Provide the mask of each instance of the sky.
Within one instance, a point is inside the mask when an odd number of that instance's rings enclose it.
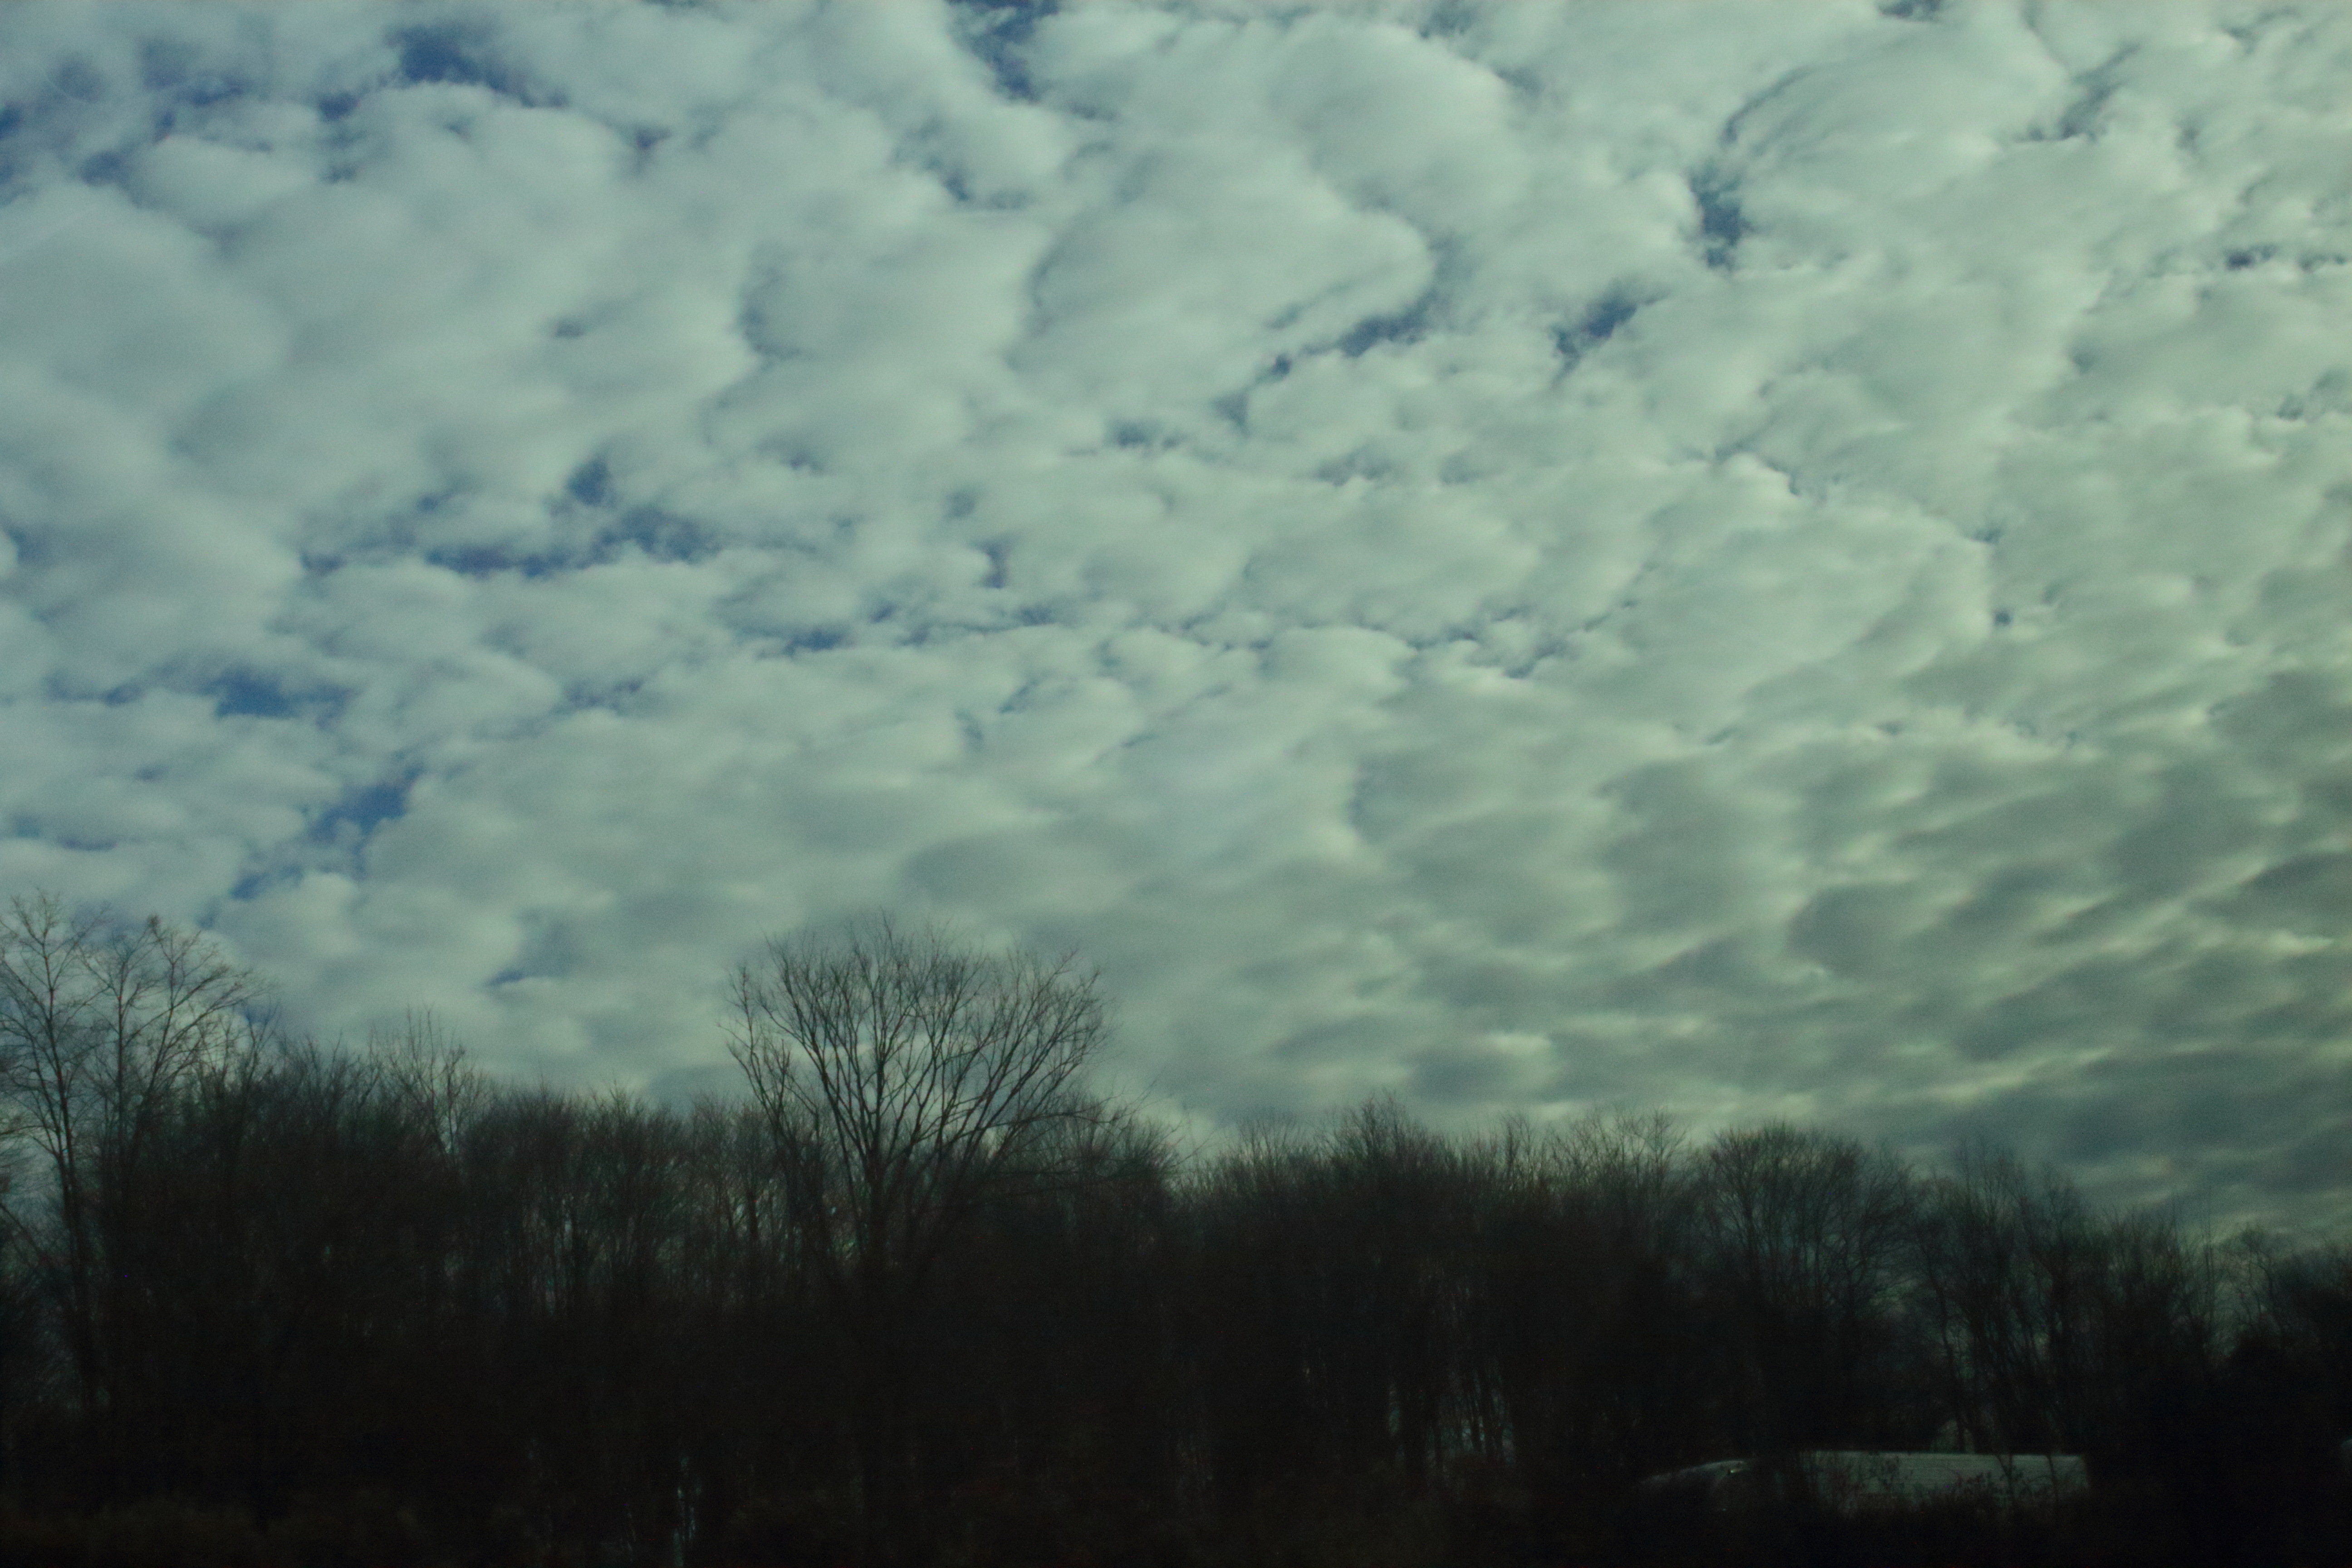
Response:
[[[0,17],[0,884],[200,926],[274,983],[290,1026],[346,1041],[425,1008],[501,1076],[689,1098],[736,1088],[720,1022],[726,974],[764,941],[876,909],[1098,967],[1118,1023],[1097,1080],[1197,1130],[1323,1111],[1388,1091],[1437,1127],[1662,1109],[1693,1133],[1784,1118],[1935,1159],[1973,1136],[2059,1164],[2103,1203],[2174,1202],[2195,1222],[2352,1236],[2352,6],[2143,0],[1110,0],[985,3],[27,4]]]

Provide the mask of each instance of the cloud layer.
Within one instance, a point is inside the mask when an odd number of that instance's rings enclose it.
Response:
[[[2200,1216],[2352,1224],[2352,16],[2337,6],[1772,4],[1362,4],[572,5],[314,4],[21,6],[0,17],[0,880],[205,921],[283,985],[290,1016],[328,1035],[430,1005],[502,1069],[689,1092],[730,1082],[716,1020],[719,977],[761,934],[878,904],[1099,963],[1123,1012],[1115,1076],[1215,1122],[1397,1090],[1444,1124],[1622,1102],[1713,1125],[1781,1114],[1933,1151],[1979,1131],[2067,1164],[2107,1198],[2184,1197]]]

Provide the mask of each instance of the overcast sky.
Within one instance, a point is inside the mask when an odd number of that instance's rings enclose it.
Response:
[[[1081,3],[1024,11],[914,0],[686,6],[23,3],[0,27],[0,883],[203,924],[278,985],[289,1021],[333,1039],[427,1006],[500,1073],[686,1096],[734,1083],[717,1018],[723,975],[765,935],[877,907],[1098,964],[1121,1019],[1107,1079],[1204,1129],[1392,1089],[1442,1127],[1611,1106],[1671,1110],[1696,1132],[1781,1116],[1937,1155],[1973,1132],[2062,1164],[2106,1201],[2181,1198],[2192,1217],[2352,1230],[2352,16],[2343,5],[1761,0]]]

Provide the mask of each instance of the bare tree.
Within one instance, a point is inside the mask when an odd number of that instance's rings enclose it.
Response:
[[[2080,1447],[2089,1435],[2097,1284],[2103,1251],[2098,1218],[2071,1183],[2052,1168],[2036,1172],[1987,1144],[1964,1147],[1953,1173],[1935,1180],[1918,1217],[1913,1270],[1955,1417],[1970,1446],[1988,1451],[2042,1451]]]
[[[1911,1178],[1891,1153],[1831,1134],[1775,1124],[1725,1132],[1706,1150],[1701,1184],[1712,1265],[1751,1381],[1751,1443],[1768,1451],[1831,1441],[1882,1440],[1892,1434],[1866,1430],[1887,1378],[1901,1266],[1916,1199]]]
[[[1692,1450],[1718,1384],[1687,1257],[1695,1198],[1679,1133],[1666,1117],[1598,1114],[1540,1131],[1516,1118],[1475,1148],[1487,1186],[1476,1216],[1478,1274],[1467,1359],[1490,1394],[1490,1415],[1521,1481],[1556,1497],[1595,1496]]]
[[[260,984],[199,935],[165,926],[157,918],[129,927],[103,910],[71,914],[56,896],[15,899],[0,926],[0,1096],[12,1114],[1,1132],[31,1140],[54,1182],[47,1226],[30,1222],[20,1201],[0,1205],[13,1231],[30,1243],[63,1307],[70,1353],[86,1409],[106,1404],[111,1273],[103,1266],[110,1215],[135,1188],[145,1152],[176,1091],[193,1077],[257,1044]]]
[[[463,1146],[465,1135],[495,1099],[491,1081],[467,1060],[467,1047],[427,1010],[409,1010],[397,1029],[371,1028],[367,1050],[390,1091],[430,1133],[436,1154],[454,1162]]]
[[[911,1494],[909,1404],[914,1385],[912,1318],[948,1246],[989,1201],[1052,1190],[1085,1179],[1070,1128],[1105,1113],[1077,1091],[1076,1076],[1108,1033],[1107,1009],[1091,976],[1074,973],[1071,955],[1051,963],[1025,953],[980,954],[958,946],[936,930],[910,935],[884,917],[852,924],[839,937],[771,942],[763,960],[736,970],[731,1048],[766,1116],[803,1252],[847,1328],[858,1385],[858,1445],[868,1557],[891,1562]]]

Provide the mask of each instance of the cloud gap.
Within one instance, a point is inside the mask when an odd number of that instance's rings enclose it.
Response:
[[[950,0],[957,35],[966,50],[987,68],[997,91],[1005,98],[1023,102],[1038,101],[1038,88],[1024,54],[1040,23],[1061,13],[1060,0]]]
[[[397,51],[399,80],[407,85],[446,84],[476,86],[528,103],[562,104],[561,96],[536,100],[523,76],[490,52],[491,29],[473,21],[449,21],[422,24],[392,29],[385,35],[386,42]]]
[[[390,777],[369,784],[345,787],[335,802],[314,816],[307,836],[312,843],[347,847],[356,855],[362,854],[367,842],[382,825],[399,820],[406,814],[409,794],[424,770],[414,766]]]
[[[352,693],[335,686],[289,689],[277,674],[240,667],[231,668],[200,689],[203,694],[215,698],[215,718],[243,716],[274,719],[306,718],[313,722],[330,722],[342,711]]]
[[[1549,333],[1554,353],[1562,363],[1552,379],[1555,385],[1577,367],[1588,353],[1611,340],[1621,329],[1631,322],[1644,305],[1653,302],[1621,286],[1605,291],[1589,306],[1572,327],[1566,323],[1554,323]]]
[[[1754,229],[1745,217],[1738,197],[1738,180],[1719,163],[1710,162],[1691,172],[1687,178],[1688,189],[1697,212],[1703,259],[1709,268],[1720,271],[1735,270],[1737,247]]]

